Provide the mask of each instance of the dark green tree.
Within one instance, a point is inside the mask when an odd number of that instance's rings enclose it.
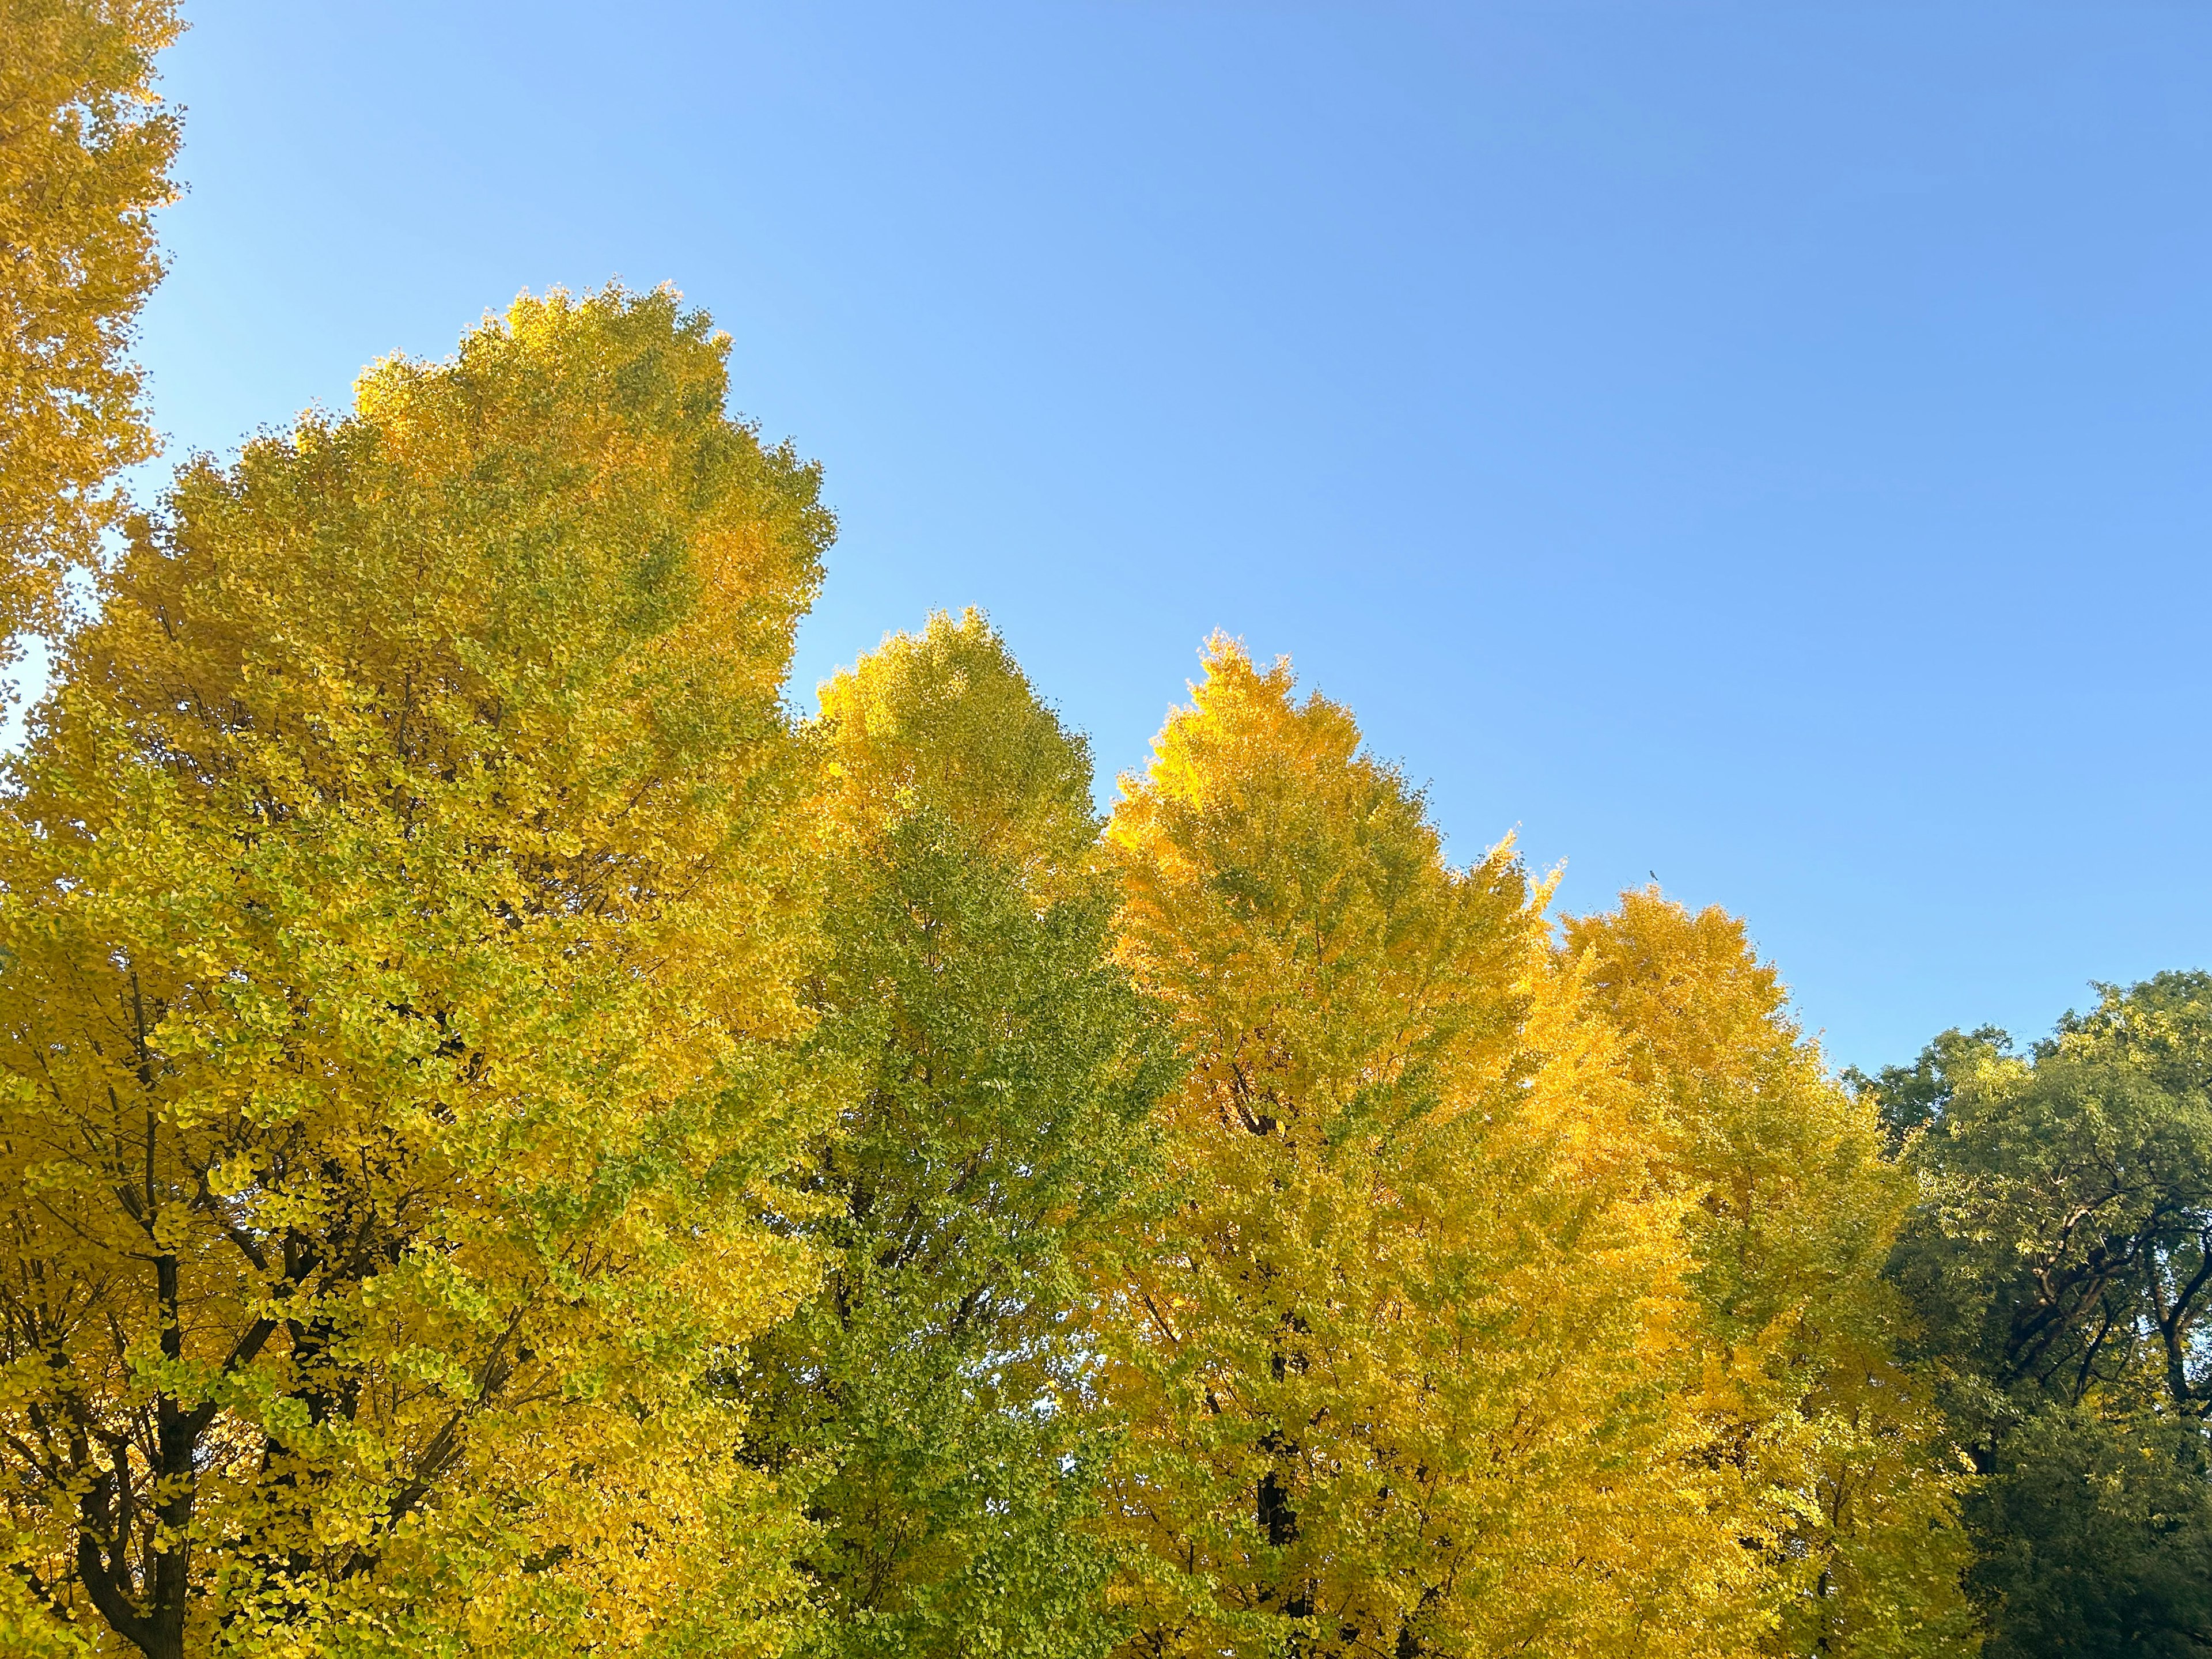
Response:
[[[1990,1659],[2212,1653],[2212,1487],[2208,1487],[2206,1420],[2212,1395],[2212,975],[2170,972],[2126,989],[2103,987],[2099,1005],[2021,1056],[2001,1031],[1946,1032],[1911,1066],[1856,1079],[1874,1097],[1925,1184],[1925,1200],[1893,1264],[1948,1378],[1947,1407],[1985,1477],[1967,1510],[1979,1555],[1972,1577],[1990,1622]]]
[[[2042,1659],[2042,1656],[2129,1656],[2130,1659],[2183,1659],[2212,1650],[2212,1506],[2208,1508],[2202,1425],[2147,1412],[2111,1413],[2045,1401],[2027,1414],[1993,1446],[1989,1479],[1970,1512],[1980,1554],[1969,1582],[1993,1610],[1986,1659]]]
[[[853,1106],[817,1152],[810,1188],[820,1209],[793,1222],[827,1256],[823,1292],[754,1351],[748,1455],[809,1489],[819,1540],[804,1562],[823,1600],[818,1650],[840,1656],[1021,1655],[1078,1659],[1109,1642],[1094,1477],[1108,1448],[1086,1395],[1086,1357],[1075,1339],[1083,1243],[1117,1207],[1146,1158],[1147,1108],[1173,1075],[1165,1029],[1110,958],[1115,893],[1091,857],[1096,832],[1088,749],[1041,704],[997,635],[973,612],[895,639],[824,687],[823,725],[833,866],[827,925],[832,945],[818,981],[823,1063],[851,1074]]]

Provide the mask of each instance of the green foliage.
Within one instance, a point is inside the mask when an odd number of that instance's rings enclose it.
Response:
[[[1893,1270],[1921,1315],[1928,1357],[1943,1367],[1947,1408],[1986,1477],[1970,1512],[1980,1555],[1972,1578],[1990,1612],[1992,1654],[2197,1652],[2212,1637],[2212,1601],[2200,1569],[2212,1547],[2204,1424],[2212,1389],[2212,975],[2168,973],[2125,990],[2106,987],[2095,1010],[2069,1018],[2027,1057],[2014,1056],[2001,1032],[1946,1033],[1912,1066],[1858,1080],[1898,1129],[1926,1191],[1919,1218],[1900,1243]]]
[[[817,1207],[796,1229],[827,1255],[823,1291],[753,1351],[748,1456],[805,1487],[821,1537],[802,1560],[823,1595],[815,1649],[842,1656],[1002,1653],[1068,1659],[1101,1651],[1112,1632],[1102,1592],[1108,1561],[1090,1526],[1105,1443],[1094,1421],[1074,1315],[1084,1297],[1079,1256],[1144,1170],[1146,1111],[1170,1073],[1160,1024],[1109,960],[1115,895],[1088,857],[1093,836],[1088,753],[1039,702],[999,639],[975,612],[891,641],[824,688],[821,739],[830,763],[829,815],[838,826],[818,994],[821,1061],[854,1083],[854,1103],[817,1151],[804,1185]]]
[[[2203,1426],[2153,1412],[2111,1413],[2053,1402],[2036,1407],[1995,1443],[1989,1477],[1967,1511],[1981,1550],[1970,1581],[1994,1610],[1986,1659],[2186,1659],[2212,1646],[2212,1485],[2208,1485]]]

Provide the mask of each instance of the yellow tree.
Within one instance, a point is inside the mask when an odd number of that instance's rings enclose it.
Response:
[[[1632,1077],[1665,1101],[1673,1134],[1662,1167],[1669,1185],[1696,1201],[1685,1220],[1707,1350],[1702,1392],[1716,1456],[1741,1476],[1747,1535],[1762,1540],[1778,1624],[1766,1646],[1773,1653],[1892,1658],[1971,1653],[1978,1641],[1960,1582],[1969,1551],[1954,1511],[1960,1469],[1923,1379],[1897,1360],[1910,1333],[1904,1306],[1883,1271],[1915,1194],[1909,1173],[1887,1161],[1875,1110],[1843,1091],[1790,1020],[1775,969],[1757,960],[1740,921],[1713,908],[1694,915],[1653,890],[1625,894],[1617,911],[1568,921],[1564,949],[1615,1025]]]
[[[137,312],[161,272],[149,213],[173,198],[167,172],[179,142],[176,122],[154,94],[154,56],[179,33],[174,0],[0,0],[0,637],[26,625],[51,625],[63,573],[90,565],[119,504],[108,486],[119,468],[148,458],[155,445],[139,404],[140,375],[126,357]]]
[[[1262,672],[1232,642],[1213,641],[1194,706],[1170,714],[1146,778],[1126,780],[1108,842],[1127,884],[1123,957],[1175,1012],[1193,1070],[1161,1115],[1170,1175],[1147,1220],[1108,1261],[1107,1386],[1127,1433],[1109,1522],[1151,1561],[1125,1585],[1137,1653],[1711,1655],[1741,1650],[1753,1560],[1738,1543],[1723,1481],[1693,1460],[1679,1204],[1651,1189],[1656,1122],[1551,945],[1541,902],[1508,845],[1464,870],[1447,864],[1420,798],[1395,771],[1365,757],[1350,714],[1316,696],[1297,702],[1286,663]]]
[[[184,472],[166,526],[143,525],[37,717],[0,821],[0,1462],[5,1468],[8,1645],[83,1633],[97,1650],[179,1655],[765,1650],[778,1641],[784,1504],[734,1460],[734,1421],[701,1385],[804,1291],[807,1265],[756,1217],[809,1103],[787,1057],[805,1025],[793,988],[809,908],[805,827],[779,689],[830,529],[812,471],[724,416],[726,341],[672,296],[526,297],[441,364],[390,359],[360,380],[355,409]]]

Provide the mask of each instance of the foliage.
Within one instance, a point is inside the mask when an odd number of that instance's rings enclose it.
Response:
[[[994,632],[973,611],[893,639],[823,686],[820,734],[828,763],[827,814],[837,830],[819,996],[821,1062],[856,1079],[851,1107],[815,1153],[804,1185],[819,1207],[798,1229],[829,1256],[823,1291],[755,1349],[750,1456],[809,1487],[819,1540],[802,1558],[823,1598],[818,1650],[852,1656],[1000,1654],[1069,1659],[1101,1651],[1111,1634],[1101,1594],[1106,1558],[1088,1528],[1104,1445],[1091,1419],[1077,1333],[1078,1256],[1145,1165],[1144,1120],[1170,1061],[1160,1023],[1109,960],[1114,894],[1094,861],[1089,752],[1041,703]]]
[[[2040,1659],[2055,1655],[2099,1659],[2188,1659],[2212,1645],[2212,1485],[2208,1485],[2203,1426],[2151,1412],[2112,1413],[2046,1401],[2028,1413],[1990,1449],[1990,1476],[1970,1510],[1981,1550],[1971,1582],[1992,1603],[1994,1632],[1985,1651],[1990,1659]]]
[[[1839,1089],[1790,1020],[1776,970],[1755,958],[1741,922],[1714,908],[1693,915],[1651,890],[1625,894],[1616,912],[1569,921],[1564,938],[1620,1031],[1632,1076],[1664,1097],[1672,1134],[1663,1164],[1672,1184],[1698,1200],[1686,1218],[1695,1288],[1711,1351],[1702,1387],[1714,1457],[1741,1473],[1744,1532],[1764,1540],[1779,1619],[1769,1647],[1777,1653],[1869,1656],[1954,1655],[1973,1650],[1973,1622],[1960,1589],[1966,1548],[1955,1514],[1957,1470],[1923,1380],[1897,1363],[1911,1324],[1883,1268],[1914,1194],[1907,1176],[1885,1160],[1883,1132],[1873,1108]]]
[[[1948,1411],[1988,1478],[1970,1513],[1979,1553],[1972,1578],[1990,1611],[1992,1656],[2196,1652],[2212,1641],[2212,1497],[2206,1486],[2206,1411],[2212,1403],[2212,975],[2170,973],[2124,990],[2106,986],[2094,1011],[2069,1017],[2029,1056],[2015,1056],[2002,1032],[1945,1033],[1912,1066],[1858,1082],[1899,1129],[1929,1196],[1898,1252],[1893,1272],[1922,1314],[1930,1355],[1947,1369]]]
[[[168,173],[179,137],[175,118],[154,94],[154,56],[179,33],[174,0],[0,0],[0,635],[54,623],[64,572],[92,565],[119,504],[108,486],[118,470],[150,456],[155,444],[140,405],[141,374],[125,360],[137,314],[161,272],[149,213],[173,198]]]
[[[735,1414],[696,1384],[803,1293],[808,1263],[754,1216],[819,1091],[793,1070],[806,1020],[793,992],[811,908],[802,781],[777,696],[829,529],[812,471],[723,416],[725,343],[673,295],[520,300],[441,364],[387,360],[359,382],[356,412],[252,443],[234,468],[187,467],[165,524],[140,523],[94,623],[71,644],[0,815],[0,1422],[16,1650],[75,1631],[100,1650],[290,1655],[773,1651],[788,1620],[789,1504],[731,1456]]]
[[[1108,1383],[1130,1435],[1109,1516],[1152,1561],[1127,1584],[1138,1653],[1694,1654],[1741,1651],[1753,1562],[1728,1522],[1721,1480],[1692,1459],[1680,1203],[1652,1190],[1650,1103],[1626,1076],[1575,974],[1553,958],[1541,902],[1508,845],[1464,871],[1448,866],[1419,798],[1395,771],[1364,756],[1350,715],[1317,696],[1295,702],[1287,664],[1265,671],[1217,636],[1194,706],[1170,716],[1147,778],[1126,780],[1108,842],[1129,884],[1122,950],[1141,981],[1174,1008],[1194,1069],[1161,1111],[1170,1182],[1112,1266]]]

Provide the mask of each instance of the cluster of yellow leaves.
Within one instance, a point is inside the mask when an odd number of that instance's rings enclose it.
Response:
[[[1217,639],[1193,707],[1170,716],[1147,778],[1127,781],[1107,843],[1127,884],[1122,949],[1140,981],[1175,1010],[1192,1068],[1163,1111],[1171,1175],[1158,1203],[1109,1267],[1106,1388],[1127,1416],[1128,1439],[1109,1523],[1143,1545],[1153,1564],[1130,1584],[1134,1652],[1412,1654],[1718,1654],[1746,1651],[1760,1623],[1757,1557],[1739,1541],[1730,1481],[1699,1455],[1706,1431],[1691,1387],[1699,1349],[1681,1197],[1653,1179],[1661,1103],[1631,1076],[1509,846],[1455,870],[1403,778],[1362,755],[1351,717]]]
[[[149,214],[173,198],[167,172],[178,145],[178,125],[153,93],[153,57],[179,33],[175,0],[0,0],[0,636],[25,625],[51,624],[63,573],[90,565],[118,504],[106,487],[118,470],[148,457],[155,446],[138,404],[141,376],[124,357],[136,315],[161,271]]]
[[[1041,902],[1086,863],[1096,836],[1089,747],[1079,735],[1068,732],[1041,702],[981,612],[970,609],[957,620],[940,613],[918,635],[897,635],[820,687],[820,726],[826,737],[829,812],[847,839],[864,842],[921,810],[959,824],[983,857],[1004,860]]]
[[[1909,1174],[1887,1160],[1875,1111],[1837,1086],[1788,1019],[1775,969],[1755,960],[1741,922],[1715,909],[1692,915],[1651,891],[1626,895],[1617,913],[1569,921],[1565,944],[1620,1033],[1630,1074],[1665,1104],[1668,1136],[1661,1167],[1669,1186],[1696,1200],[1687,1223],[1706,1349],[1698,1400],[1718,1458],[1741,1475],[1747,1533],[1765,1540],[1777,1626],[1769,1651],[1901,1658],[1971,1652],[1976,1637],[1959,1583],[1970,1549],[1954,1512],[1959,1468],[1925,1384],[1897,1363],[1910,1324],[1883,1267],[1915,1194]]]
[[[223,1644],[240,1653],[628,1651],[694,1629],[712,1652],[775,1649],[791,1600],[785,1503],[735,1462],[736,1418],[699,1384],[802,1293],[807,1261],[756,1220],[763,1184],[817,1093],[791,1058],[805,1022],[793,990],[810,923],[804,780],[777,699],[829,527],[811,471],[726,419],[722,341],[665,294],[522,301],[440,365],[388,361],[362,380],[356,408],[183,475],[165,528],[143,527],[68,655],[0,811],[0,1401],[11,1565],[64,1626],[115,1631],[155,1659]]]

